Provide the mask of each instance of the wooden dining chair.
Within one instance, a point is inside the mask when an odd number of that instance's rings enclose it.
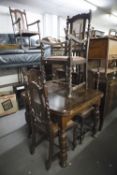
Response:
[[[48,89],[46,85],[43,80],[43,76],[41,71],[32,69],[34,70],[30,70],[28,76],[29,85],[30,101],[31,122],[32,136],[31,135],[32,140],[31,145],[31,150],[30,148],[32,155],[34,152],[36,147],[43,139],[47,138],[47,139],[49,142],[48,154],[48,158],[46,162],[46,167],[48,170],[51,166],[51,163],[55,155],[54,152],[54,143],[55,137],[58,137],[59,140],[59,127],[58,122],[59,118],[56,116],[52,116],[52,115],[49,108],[48,97]],[[73,129],[73,146],[77,145],[76,144],[76,129],[77,125],[75,121],[70,120],[67,125],[66,130]],[[39,135],[39,140],[37,140],[37,132]]]
[[[68,41],[67,43],[66,41],[66,47],[65,54],[69,55],[71,51],[71,55],[79,57],[84,58],[84,64],[78,64],[71,66],[70,65],[71,71],[72,72],[68,74],[71,75],[72,79],[74,78],[74,81],[83,87],[84,86],[86,92],[89,87],[88,86],[88,55],[90,39],[90,31],[91,15],[91,11],[89,11],[89,13],[80,14],[76,15],[71,18],[68,17],[67,19],[66,28],[66,40],[72,39],[70,48],[67,45]],[[99,108],[98,111],[97,109],[98,113],[96,116],[94,113],[96,109],[96,107],[90,104],[89,107],[76,116],[76,118],[75,118],[78,124],[78,133],[79,137],[78,138],[81,144],[85,134],[87,131],[91,131],[91,134],[94,136],[97,130],[97,128],[99,117]],[[97,88],[98,86],[98,78],[97,80]]]
[[[72,95],[72,90],[80,86],[85,86],[86,90],[88,86],[87,76],[88,78],[87,66],[88,68],[88,57],[89,39],[90,39],[89,35],[90,31],[91,11],[89,13],[79,14],[71,18],[67,17],[66,27],[65,32],[66,38],[65,45],[65,49],[64,56],[50,56],[47,58],[45,58],[45,63],[48,64],[60,64],[65,65],[64,75],[65,75],[66,80],[69,93],[68,94],[70,98]]]
[[[36,46],[32,46],[31,41],[31,37],[36,36],[38,36],[38,43],[40,42],[40,30],[39,26],[40,20],[35,21],[29,24],[27,20],[27,16],[25,10],[15,9],[11,9],[13,8],[9,7],[10,14],[13,28],[14,34],[16,39],[16,43],[21,45],[21,47],[27,47],[31,48],[34,47],[38,47],[38,45],[37,43],[33,44]],[[36,26],[36,30],[35,31],[31,31],[30,28],[32,26]]]
[[[85,60],[81,62],[83,63],[82,64],[78,64],[76,61],[76,64],[73,64],[74,61],[72,59],[69,59],[70,64],[69,73],[69,78],[71,79],[75,78],[74,79],[75,84],[81,85],[84,84],[87,90],[88,86],[88,81],[87,83],[88,75],[88,70],[87,72],[88,66],[88,55],[90,36],[90,31],[91,15],[91,11],[88,12],[90,13],[84,13],[76,15],[70,18],[69,15],[67,18],[66,27],[65,31],[66,35],[65,55],[67,55],[71,58],[73,57],[75,61],[75,59],[81,60],[80,59]],[[72,80],[71,84],[73,82]],[[71,78],[70,77],[71,75]]]

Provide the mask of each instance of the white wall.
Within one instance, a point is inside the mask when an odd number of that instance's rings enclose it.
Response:
[[[13,32],[11,20],[9,13],[9,8],[8,7],[0,6],[0,33],[12,33]]]
[[[18,82],[18,78],[17,69],[13,68],[12,69],[8,68],[4,69],[6,68],[2,69],[0,69],[0,85],[6,85],[4,84],[14,83]],[[11,86],[8,87],[0,88],[0,92],[7,91],[12,91],[13,90]]]
[[[98,30],[104,31],[106,35],[107,33],[108,35],[109,29],[113,28],[116,29],[117,29],[117,17],[115,17],[112,15],[110,15],[106,13],[99,9],[93,13],[92,17],[91,26]]]
[[[66,19],[61,17],[59,17],[58,20],[59,31],[58,36],[61,40],[64,40],[65,39],[64,36],[65,35],[64,28],[66,28]]]
[[[44,31],[43,29],[44,35],[45,36],[59,37],[57,36],[58,34],[58,22],[57,24],[58,17],[55,15],[48,14],[44,14],[43,17],[43,27]]]

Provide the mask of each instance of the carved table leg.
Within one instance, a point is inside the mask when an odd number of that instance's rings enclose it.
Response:
[[[67,135],[65,129],[64,121],[61,121],[61,124],[59,134],[59,138],[60,152],[60,164],[62,167],[66,167],[68,165],[67,158]]]

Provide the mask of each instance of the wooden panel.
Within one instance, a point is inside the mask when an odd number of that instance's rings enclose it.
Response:
[[[108,44],[108,38],[95,38],[97,39],[92,39],[90,40],[89,53],[88,58],[91,59],[103,59],[107,58],[107,54]]]
[[[117,40],[114,40],[110,39],[109,42],[109,59],[117,58]]]
[[[15,44],[0,44],[0,50],[9,49],[19,49],[21,47],[19,45]]]
[[[114,75],[112,75],[108,76],[108,77],[107,81],[104,76],[103,78],[102,74],[99,82],[99,89],[102,93],[103,92],[104,95],[101,102],[100,109],[102,116],[106,117],[106,115],[107,115],[111,112],[117,107],[117,89],[116,91],[117,87],[117,76],[116,78],[112,76]],[[89,79],[89,87],[92,88],[96,88],[97,81],[97,77],[96,74],[92,74],[94,73],[90,71],[89,74],[90,72],[89,76],[90,74]],[[113,79],[114,78],[116,79]]]
[[[116,92],[117,86],[117,79],[109,81],[106,83],[107,89],[106,87],[106,92],[104,98],[105,102],[104,107],[104,114],[105,116],[111,112],[117,107],[117,90]]]

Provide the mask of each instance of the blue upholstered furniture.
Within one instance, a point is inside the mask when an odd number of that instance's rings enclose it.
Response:
[[[14,34],[0,34],[0,68],[14,67],[31,66],[35,65],[39,65],[41,54],[40,50],[38,49],[34,49],[30,50],[25,47],[26,48],[22,49],[13,46],[17,46],[15,40]],[[45,45],[45,55],[46,57],[50,55],[51,54],[51,50],[50,46]],[[32,46],[36,44],[37,41],[33,39],[32,40]],[[26,47],[27,46],[28,39],[27,41],[25,37],[24,42]],[[10,44],[10,48],[9,46]]]

